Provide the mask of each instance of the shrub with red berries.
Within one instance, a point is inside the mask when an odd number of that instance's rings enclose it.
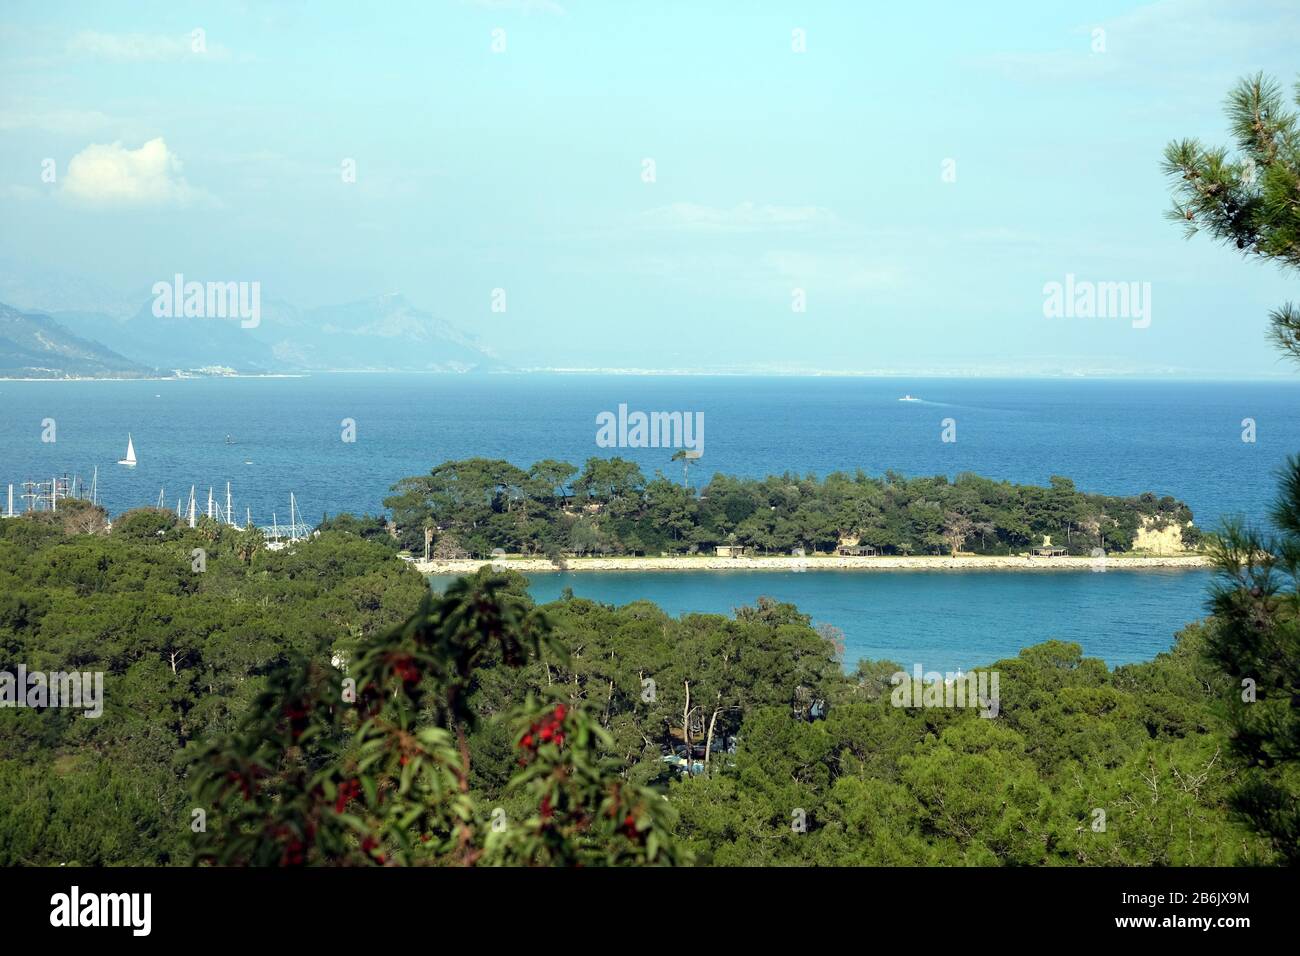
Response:
[[[518,763],[521,767],[506,789],[524,793],[536,811],[524,821],[489,840],[487,858],[494,862],[526,862],[537,865],[675,864],[683,859],[671,837],[672,809],[657,794],[624,781],[608,755],[613,740],[585,708],[562,701],[547,703],[530,699],[516,713]]]
[[[541,613],[509,588],[506,577],[485,571],[452,584],[443,596],[428,596],[415,615],[380,638],[353,648],[347,674],[360,690],[355,704],[344,700],[341,672],[318,660],[295,660],[268,678],[266,690],[235,733],[205,745],[192,760],[197,804],[209,809],[207,831],[193,835],[195,862],[225,865],[296,866],[306,865],[515,864],[545,865],[672,864],[684,859],[672,840],[669,804],[652,792],[627,783],[604,756],[612,741],[583,707],[561,699],[526,702],[513,716],[519,767],[507,787],[537,809],[527,820],[498,832],[482,822],[485,816],[475,804],[468,733],[479,720],[471,705],[476,668],[493,658],[518,668],[544,649],[553,661],[566,657]]]
[[[552,744],[557,747],[562,747],[565,739],[564,722],[569,710],[564,703],[560,703],[538,720],[530,724],[526,733],[520,738],[518,746],[528,755],[535,755],[540,747],[545,744]],[[526,755],[521,761],[526,762]]]

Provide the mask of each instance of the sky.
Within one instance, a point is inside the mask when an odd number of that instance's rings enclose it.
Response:
[[[1300,5],[1292,0],[1164,0],[1154,3],[734,3],[505,0],[342,3],[117,4],[7,1],[0,12],[0,274],[56,310],[74,289],[81,299],[145,303],[158,280],[260,281],[263,298],[311,308],[394,292],[464,329],[516,367],[1038,375],[1121,374],[1253,378],[1292,374],[1263,339],[1269,310],[1300,295],[1300,278],[1183,231],[1163,218],[1171,197],[1159,164],[1165,143],[1188,135],[1227,144],[1223,97],[1238,78],[1262,69],[1289,87],[1297,78]],[[1046,317],[1044,287],[1073,281],[1136,283],[1150,312],[1142,317]]]

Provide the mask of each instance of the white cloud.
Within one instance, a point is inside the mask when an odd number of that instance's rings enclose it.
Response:
[[[1001,52],[974,58],[973,62],[999,71],[1006,77],[1030,82],[1099,80],[1132,81],[1136,75],[1165,88],[1185,88],[1199,81],[1218,87],[1218,73],[1238,74],[1244,61],[1267,70],[1273,62],[1292,62],[1296,32],[1300,27],[1300,7],[1291,0],[1261,0],[1245,5],[1236,0],[1156,0],[1107,19],[1077,24],[1061,41],[1065,47],[1047,51]],[[1104,30],[1104,52],[1093,52],[1093,30]]]
[[[102,112],[90,110],[22,108],[7,108],[0,110],[0,131],[32,129],[71,135],[92,133],[107,126],[118,125],[118,121]]]
[[[755,253],[740,252],[717,246],[687,254],[676,250],[640,252],[620,260],[627,272],[663,283],[687,288],[702,294],[787,303],[793,289],[800,288],[824,301],[828,298],[840,299],[899,289],[907,278],[905,270],[884,255],[875,256],[865,251],[814,251],[778,249]],[[580,261],[574,264],[575,273],[589,267],[591,263]]]
[[[812,253],[788,250],[773,250],[763,256],[763,265],[785,282],[839,292],[848,292],[886,288],[896,285],[900,278],[898,270],[885,262],[853,253]]]
[[[721,233],[735,233],[756,232],[769,229],[803,229],[835,223],[835,215],[822,207],[758,205],[752,202],[744,202],[730,209],[726,209],[691,203],[679,202],[647,211],[639,217],[641,224],[655,228]]]
[[[157,205],[186,204],[202,196],[201,192],[189,186],[181,174],[181,161],[169,150],[163,138],[154,138],[133,151],[120,143],[90,145],[70,159],[63,181],[62,192],[66,197],[92,205]]]
[[[147,34],[116,34],[87,31],[78,32],[69,42],[69,52],[117,62],[163,62],[190,59],[224,60],[229,58],[231,52],[223,46],[209,42],[204,31],[200,27],[188,33],[175,35]]]

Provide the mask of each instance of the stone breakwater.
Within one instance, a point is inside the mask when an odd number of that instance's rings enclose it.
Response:
[[[524,573],[552,572],[562,570],[577,572],[619,571],[807,571],[839,570],[843,571],[970,570],[1008,571],[1092,571],[1206,568],[1210,566],[1209,558],[1196,554],[1173,556],[1110,556],[1103,558],[1084,557],[960,556],[955,558],[938,556],[834,556],[803,558],[782,556],[762,557],[725,557],[701,556],[570,558],[560,568],[546,558],[508,557],[495,559],[499,567]],[[424,574],[467,574],[495,561],[473,559],[449,559],[412,562]]]

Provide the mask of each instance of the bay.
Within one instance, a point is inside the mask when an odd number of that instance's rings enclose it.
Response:
[[[1161,570],[1088,572],[910,571],[869,572],[817,571],[794,573],[767,571],[554,573],[530,575],[530,594],[541,603],[557,600],[567,587],[577,596],[617,606],[649,599],[672,615],[695,612],[729,615],[763,595],[795,604],[817,624],[829,623],[845,632],[845,665],[851,670],[859,660],[892,660],[910,671],[914,664],[946,673],[1016,656],[1021,648],[1053,639],[1079,643],[1087,656],[1100,657],[1111,666],[1147,660],[1170,647],[1178,630],[1203,615],[1210,571]],[[440,591],[454,578],[434,575],[430,584]]]
[[[596,445],[596,416],[626,403],[630,410],[704,412],[704,455],[690,477],[696,485],[715,472],[754,476],[784,472],[825,474],[834,470],[953,476],[966,470],[997,479],[1044,484],[1053,475],[1069,476],[1081,490],[1108,494],[1167,493],[1188,502],[1202,528],[1236,512],[1259,521],[1275,494],[1275,470],[1300,447],[1299,386],[1289,381],[1245,382],[565,375],[338,374],[293,378],[237,378],[148,381],[0,382],[0,486],[71,472],[88,479],[97,466],[100,501],[114,514],[162,500],[171,508],[194,487],[202,508],[210,486],[221,503],[229,481],[237,518],[249,511],[258,524],[287,521],[290,491],[309,523],[340,511],[378,512],[392,483],[453,457],[503,457],[523,467],[545,457],[573,462],[619,454],[680,481],[671,449],[605,449]],[[913,572],[884,574],[741,572],[681,574],[538,575],[532,587],[545,600],[570,584],[578,594],[616,603],[649,597],[670,611],[727,611],[764,593],[793,602],[815,618],[846,630],[850,658],[881,657],[943,669],[986,662],[1048,637],[1076,640],[1112,664],[1148,658],[1168,646],[1179,626],[1202,615],[1207,572],[1086,573]],[[136,468],[118,466],[130,432],[140,460]],[[47,418],[54,421],[56,442],[41,441]],[[1255,442],[1242,441],[1246,418],[1254,422]],[[941,440],[949,418],[957,441]],[[352,422],[356,441],[343,440]]]

